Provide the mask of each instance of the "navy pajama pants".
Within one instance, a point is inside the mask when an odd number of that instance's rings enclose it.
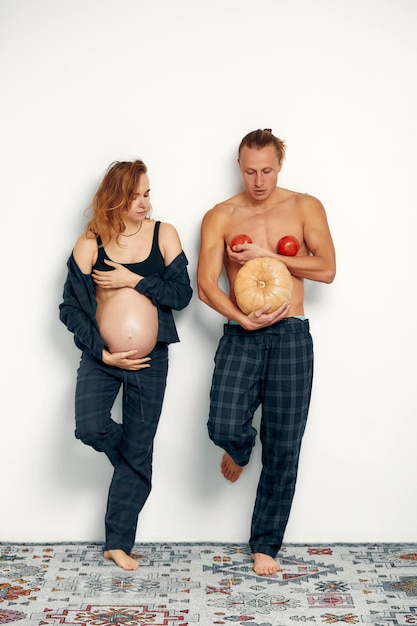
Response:
[[[252,423],[255,410],[262,404],[260,435],[262,446],[262,470],[258,486],[251,527],[250,547],[253,554],[259,552],[275,557],[281,546],[294,495],[302,437],[304,433],[310,401],[313,372],[313,344],[308,321],[295,318],[286,318],[270,327],[254,331],[247,331],[238,325],[226,324],[215,357],[215,365],[210,396],[210,411],[208,423],[208,433],[213,442],[225,450],[240,467],[248,463],[257,433]]]
[[[109,490],[105,523],[106,540],[105,550],[120,549],[129,554],[135,541],[138,516],[148,497],[151,489],[153,443],[159,420],[165,391],[168,366],[168,347],[164,344],[158,344],[151,353],[151,367],[134,372],[107,365],[83,352],[78,372],[75,399],[76,437],[96,450],[105,453],[114,467],[114,471]],[[123,412],[121,424],[114,421],[111,416],[112,408],[121,386],[123,384]]]

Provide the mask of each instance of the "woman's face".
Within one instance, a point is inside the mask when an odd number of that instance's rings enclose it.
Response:
[[[145,219],[149,212],[150,206],[150,193],[149,180],[146,174],[142,174],[140,177],[129,206],[126,217],[128,221],[137,223]]]

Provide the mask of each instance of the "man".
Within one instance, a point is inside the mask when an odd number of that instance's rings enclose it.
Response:
[[[308,321],[304,316],[304,278],[331,284],[335,275],[335,254],[324,208],[317,198],[278,187],[277,182],[285,154],[285,144],[268,129],[252,131],[240,143],[238,161],[244,185],[244,191],[210,209],[204,217],[201,230],[201,246],[198,267],[198,286],[199,298],[228,319],[217,351],[211,389],[208,428],[210,438],[225,451],[221,465],[223,476],[234,483],[249,460],[256,434],[251,422],[257,406],[262,405],[260,435],[262,446],[262,468],[252,520],[250,544],[256,575],[272,575],[279,570],[275,557],[281,546],[294,494],[300,449],[309,407],[313,368],[313,348]],[[272,313],[268,304],[247,315],[237,307],[233,283],[242,264],[257,257],[275,258],[285,263],[293,278],[292,300]],[[284,256],[276,253],[278,239],[289,234],[295,236],[300,244],[297,256]],[[253,243],[236,244],[232,250],[229,244],[234,236],[243,233],[249,235]],[[218,283],[224,265],[229,283],[229,294],[224,293]]]

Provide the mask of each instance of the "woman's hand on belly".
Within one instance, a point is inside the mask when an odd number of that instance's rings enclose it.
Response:
[[[143,277],[131,271],[122,265],[112,261],[105,260],[106,264],[114,268],[110,271],[106,271],[94,270],[92,273],[92,277],[97,287],[104,289],[117,289],[125,287],[129,287],[134,288]]]
[[[102,359],[105,364],[121,368],[126,370],[135,371],[150,367],[149,361],[151,360],[149,356],[137,359],[135,357],[136,350],[131,350],[123,352],[115,352],[111,353],[104,349],[102,350]]]

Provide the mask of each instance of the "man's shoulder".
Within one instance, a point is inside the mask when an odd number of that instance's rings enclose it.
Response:
[[[220,202],[213,207],[213,210],[221,211],[226,212],[232,212],[243,205],[244,201],[244,193],[239,193],[225,200]]]
[[[299,192],[287,189],[281,188],[277,188],[281,200],[291,203],[298,207],[302,209],[307,209],[313,207],[321,206],[320,200],[314,196],[308,193],[303,192]]]
[[[222,219],[230,219],[233,215],[243,204],[243,194],[238,194],[234,196],[218,203],[208,210],[205,216],[206,218],[219,220]]]

